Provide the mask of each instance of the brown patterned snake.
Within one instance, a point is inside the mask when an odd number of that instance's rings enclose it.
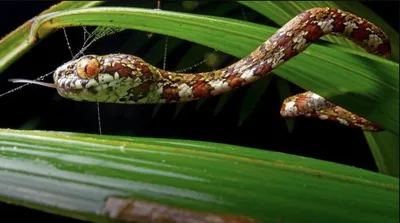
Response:
[[[253,82],[267,75],[274,69],[303,51],[313,42],[325,35],[333,33],[340,34],[356,43],[368,52],[386,58],[390,58],[390,43],[385,33],[369,21],[347,12],[330,8],[314,8],[303,12],[291,20],[248,56],[229,66],[215,71],[200,73],[178,73],[166,71],[155,67],[136,56],[125,54],[112,54],[100,56],[94,55],[87,55],[75,60],[70,61],[57,68],[54,74],[54,84],[41,84],[56,88],[59,94],[66,98],[79,101],[131,104],[150,103],[170,103],[185,102],[218,95]],[[382,130],[379,126],[328,101],[315,93],[307,92],[284,99],[280,115],[287,117],[305,116],[334,121],[352,127],[360,128],[366,131],[378,131]]]

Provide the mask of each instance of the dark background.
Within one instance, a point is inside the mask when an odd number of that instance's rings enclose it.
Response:
[[[208,98],[200,108],[196,109],[197,102],[188,102],[175,118],[176,105],[163,105],[153,118],[154,105],[121,105],[101,104],[102,129],[104,134],[187,139],[219,142],[300,155],[345,164],[370,170],[377,171],[372,155],[361,131],[325,121],[297,118],[292,132],[288,131],[286,123],[279,115],[281,101],[276,84],[279,77],[273,76],[271,83],[263,94],[260,101],[242,125],[238,125],[241,102],[249,87],[245,87],[234,92],[231,98],[220,113],[214,117],[214,111],[220,97]],[[98,133],[96,104],[70,101],[62,98],[53,90],[37,86],[29,86],[21,90],[0,98],[0,128],[53,130],[92,133]],[[0,94],[18,85],[7,83],[8,78],[22,78],[33,79],[51,71],[71,58],[63,32],[60,30],[45,39],[0,75]],[[160,56],[151,55],[164,53],[164,46],[159,44],[165,40],[165,36],[154,34],[150,39],[144,32],[130,30],[105,38],[95,43],[86,53],[104,54],[118,52],[134,54],[161,68],[163,62],[156,59]],[[45,9],[57,2],[51,1],[26,2],[22,1],[2,1],[0,5],[0,37],[5,35]],[[193,13],[214,15],[217,7],[233,7],[231,11],[223,16],[239,19],[244,19],[243,15],[252,22],[269,25],[275,25],[255,12],[235,2],[210,2],[193,11]],[[364,4],[372,9],[398,31],[399,1],[365,1]],[[198,62],[200,57],[182,67],[176,67],[184,52],[195,44],[183,41],[177,48],[167,55],[167,69],[175,70],[190,66]],[[82,44],[82,28],[68,28],[67,33],[75,54]],[[35,216],[36,220],[42,219],[62,220],[55,216],[38,214],[33,210],[22,209],[26,216]],[[177,0],[163,3],[162,9],[176,11],[184,11]],[[134,1],[131,6],[152,8],[156,7],[156,1]],[[219,53],[223,61],[217,68],[236,62],[236,58]],[[0,205],[0,210],[8,210],[21,212],[20,208]],[[304,91],[291,83],[291,92],[296,93]],[[142,45],[135,45],[134,39],[147,38]],[[195,72],[213,69],[203,64]],[[210,53],[214,50],[197,46],[201,52],[207,51]],[[114,2],[109,5],[125,5],[128,1],[118,3]],[[50,76],[46,81],[51,82]],[[160,47],[153,47],[158,43]],[[168,41],[174,41],[172,37]]]

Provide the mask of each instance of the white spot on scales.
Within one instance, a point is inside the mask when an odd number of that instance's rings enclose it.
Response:
[[[381,38],[375,34],[370,34],[368,40],[367,39],[368,43],[368,46],[372,48],[377,48],[379,44],[382,44],[383,42]]]
[[[336,119],[342,124],[347,125],[349,125],[349,123],[345,120],[341,118],[337,117]]]
[[[344,36],[349,36],[352,31],[353,33],[353,30],[358,28],[358,26],[354,23],[347,21],[349,22],[345,22],[343,23],[345,26],[345,28],[343,32]]]
[[[324,33],[330,33],[332,31],[333,27],[332,23],[335,21],[332,19],[328,19],[330,20],[320,21],[318,22],[318,26],[321,28]]]
[[[77,80],[75,83],[75,88],[78,89],[83,89],[83,87],[81,81],[82,80]]]
[[[102,74],[104,75],[100,75],[99,78],[99,82],[102,83],[106,83],[110,82],[114,80],[113,76],[112,76],[108,74]]]
[[[297,106],[296,108],[296,103],[293,101],[291,101],[285,104],[285,108],[283,114],[281,115],[286,116],[291,116],[296,114],[298,110]]]
[[[306,43],[306,39],[303,37],[309,32],[305,31],[302,31],[299,35],[294,37],[293,40],[293,42],[296,44],[293,46],[293,50],[294,49],[298,51],[300,51],[305,48]]]
[[[179,92],[180,93],[178,93],[180,97],[185,98],[191,98],[193,95],[193,93],[190,87],[185,83],[178,86]]]
[[[219,91],[223,89],[229,89],[229,86],[227,82],[220,80],[213,80],[208,83],[212,86],[210,87],[212,87],[216,90],[214,91]]]
[[[85,84],[85,88],[88,88],[98,86],[98,81],[97,83],[94,79],[90,79],[86,85]]]

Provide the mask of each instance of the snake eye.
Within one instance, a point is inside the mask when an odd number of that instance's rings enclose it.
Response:
[[[77,64],[76,70],[78,75],[82,78],[85,79],[90,78],[95,76],[99,73],[100,65],[99,61],[97,59],[93,58],[82,58]]]

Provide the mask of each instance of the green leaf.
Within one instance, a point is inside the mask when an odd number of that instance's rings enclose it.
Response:
[[[223,94],[218,102],[217,106],[215,108],[214,112],[214,116],[218,114],[220,112],[221,112],[224,106],[229,100],[233,95],[235,92],[234,90],[233,92],[229,92],[225,94]]]
[[[373,155],[378,168],[381,173],[396,177],[399,177],[399,137],[390,133],[385,131],[380,133],[373,134],[369,133],[364,133]]]
[[[368,223],[381,222],[394,223],[398,221],[399,207],[398,201],[399,187],[399,179],[356,168],[313,159],[237,146],[195,141],[96,135],[61,132],[21,131],[0,129],[0,201],[17,204],[79,219],[97,222],[107,222],[104,212],[105,203],[110,197],[131,198],[144,200],[168,206],[164,211],[174,208],[218,214],[247,216],[264,222],[285,222],[289,223],[306,222],[341,222]],[[189,221],[190,215],[184,219]]]
[[[329,99],[333,102],[374,122],[379,124],[387,130],[397,135],[399,131],[398,64],[361,51],[356,55],[335,50],[321,44],[314,44],[305,51],[274,71],[278,75],[304,88]],[[130,8],[97,7],[97,8],[73,10],[51,14],[41,17],[33,28],[33,33],[37,33],[36,37],[43,38],[58,28],[68,26],[93,25],[138,29],[172,36],[203,44],[238,57],[242,57],[249,53],[262,43],[266,37],[270,36],[277,30],[274,28],[240,21],[209,16],[199,16],[190,14]],[[321,75],[321,71],[330,71],[325,75]],[[51,19],[52,23],[47,22]]]
[[[279,92],[279,96],[281,101],[283,102],[286,98],[292,95],[290,90],[289,85],[287,81],[281,78],[277,78],[276,82],[277,84],[277,88]],[[285,121],[289,133],[292,132],[293,129],[295,124],[295,119],[286,119]]]
[[[154,107],[152,115],[152,118],[154,118],[162,106],[162,104],[156,104]]]
[[[0,40],[0,73],[6,69],[10,65],[37,43],[36,41],[26,41],[30,38],[30,33],[34,20],[29,20],[19,27],[12,32],[7,35]],[[66,1],[55,5],[44,11],[38,16],[47,14],[56,13],[59,11],[66,10],[81,8],[86,8],[91,7],[102,4],[102,1],[74,1],[72,2]]]
[[[242,103],[239,115],[239,120],[238,124],[240,127],[249,116],[250,115],[261,98],[262,94],[267,88],[272,78],[272,75],[270,75],[256,82],[255,82],[251,88],[249,88]]]
[[[202,105],[203,105],[206,100],[205,99],[201,99],[197,101],[196,104],[196,110],[199,110]]]
[[[173,118],[175,119],[179,114],[184,107],[186,105],[182,103],[178,103],[177,105],[176,103],[175,112]]]

